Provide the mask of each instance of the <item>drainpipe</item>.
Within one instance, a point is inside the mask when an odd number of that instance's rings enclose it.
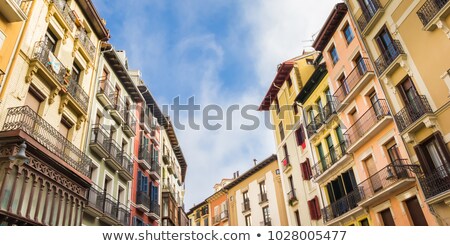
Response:
[[[7,88],[10,81],[11,74],[10,71],[13,71],[16,64],[17,57],[19,56],[20,48],[21,47],[24,40],[25,39],[23,34],[25,34],[28,29],[30,23],[30,19],[29,19],[32,15],[37,1],[32,1],[32,3],[24,25],[22,25],[19,35],[20,39],[19,40],[16,44],[13,51],[13,58],[9,63],[5,72],[6,76],[4,78],[4,84],[2,84],[0,95],[0,99],[4,98],[6,92],[6,88]]]

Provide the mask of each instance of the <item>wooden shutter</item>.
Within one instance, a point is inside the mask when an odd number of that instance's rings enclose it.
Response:
[[[306,167],[305,166],[307,174],[308,179],[306,180],[311,180],[312,176],[312,170],[310,164],[309,158],[306,159],[306,165],[305,163]]]
[[[142,173],[139,169],[137,177],[137,189],[138,191],[142,191]]]
[[[308,206],[311,220],[315,220],[314,205],[311,203],[313,203],[312,200],[310,200],[307,202]]]
[[[318,221],[321,217],[321,213],[319,200],[317,196],[315,196],[314,198],[315,208],[316,214],[316,218]]]

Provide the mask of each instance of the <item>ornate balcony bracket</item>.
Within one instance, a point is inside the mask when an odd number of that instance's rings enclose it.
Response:
[[[446,35],[449,40],[450,38],[450,29],[443,20],[439,20],[438,22],[437,20],[436,26],[443,31],[445,35]]]
[[[78,130],[82,127],[81,126],[85,121],[86,123],[86,117],[84,116],[80,116],[77,118],[76,129],[77,130]]]
[[[63,93],[65,94],[61,96],[61,98],[60,105],[58,110],[59,114],[62,114],[64,110],[65,106],[66,107],[69,100],[68,95],[67,93]]]
[[[60,90],[59,88],[54,88],[50,93],[48,100],[49,105],[53,104],[56,96],[59,94]]]
[[[428,128],[433,128],[437,127],[437,125],[436,118],[432,117],[426,117],[423,121],[424,125]]]
[[[25,82],[27,83],[31,83],[34,75],[38,72],[39,68],[36,66],[30,66],[28,70],[25,78]]]
[[[404,139],[406,143],[413,144],[416,142],[415,139],[414,135],[411,133],[406,133],[403,135],[403,139]]]

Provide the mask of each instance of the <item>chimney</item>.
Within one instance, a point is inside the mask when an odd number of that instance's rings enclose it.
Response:
[[[255,167],[257,164],[257,160],[255,159],[253,159],[254,165]]]
[[[239,176],[239,171],[237,171],[236,174],[236,178],[240,177]]]

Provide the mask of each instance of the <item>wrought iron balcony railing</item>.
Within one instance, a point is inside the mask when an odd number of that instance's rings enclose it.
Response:
[[[152,158],[151,161],[151,171],[156,173],[159,177],[160,176],[161,170],[159,163],[157,159]]]
[[[362,58],[356,65],[356,66],[348,75],[342,82],[342,83],[338,88],[333,95],[336,101],[337,107],[340,107],[342,103],[346,98],[357,86],[360,82],[363,77],[369,72],[373,72],[373,70],[371,66],[368,58]]]
[[[72,78],[67,88],[68,93],[73,97],[78,104],[83,110],[83,111],[87,112],[89,100],[89,96],[88,95],[84,90],[78,83],[78,81],[77,81],[73,79]]]
[[[141,145],[139,149],[138,156],[138,160],[141,160],[146,162],[150,164],[151,156],[151,154],[149,150],[142,145]]]
[[[423,26],[427,26],[431,21],[438,13],[441,9],[443,9],[445,5],[450,1],[448,0],[427,0],[423,5],[417,12],[417,14],[421,22],[422,22]]]
[[[367,110],[344,134],[347,138],[349,147],[355,143],[362,138],[368,132],[379,122],[383,119],[390,114],[386,101],[384,99],[380,99],[374,102],[372,107]]]
[[[393,40],[392,42],[383,53],[379,56],[375,62],[375,66],[379,75],[383,74],[389,66],[393,63],[396,58],[403,54],[405,54],[403,49],[399,41],[397,40]]]
[[[260,222],[260,226],[272,226],[271,220],[270,216],[269,218],[267,218],[264,220]]]
[[[92,160],[79,149],[70,141],[44,119],[42,118],[28,106],[22,106],[20,107],[8,108],[6,117],[2,131],[22,130],[35,139],[39,143],[51,152],[53,153],[82,174],[89,177],[91,170]]]
[[[368,3],[362,8],[363,10],[362,14],[358,19],[357,21],[359,26],[362,32],[364,30],[375,15],[382,6],[379,0],[370,0],[366,1],[363,1]]]
[[[318,177],[330,168],[340,160],[347,154],[347,144],[344,140],[341,144],[331,149],[330,149],[329,153],[322,158],[319,157],[319,161],[312,167],[312,170],[314,178]]]
[[[225,210],[221,212],[220,215],[220,219],[223,220],[228,219],[228,210]]]
[[[119,221],[121,225],[125,226],[129,226],[130,224],[130,217],[131,213],[129,208],[124,205],[120,203],[119,204],[118,209],[118,213],[117,218],[118,216],[118,221]]]
[[[137,191],[136,194],[136,203],[137,205],[141,205],[147,208],[148,209],[150,209],[150,198],[147,193],[141,191]]]
[[[441,166],[437,167],[436,166],[434,170],[426,172],[422,175],[419,176],[419,180],[422,189],[426,198],[428,199],[435,196],[450,190],[450,163],[446,162]]]
[[[130,156],[126,153],[122,151],[119,155],[120,162],[123,169],[131,175],[132,175],[133,171],[133,162]]]
[[[157,201],[151,201],[150,203],[150,207],[149,209],[150,213],[153,213],[159,216],[160,216],[160,206]]]
[[[114,94],[115,96],[114,90],[111,83],[108,78],[100,78],[99,81],[99,88],[98,86],[97,94],[100,94],[104,96],[108,99],[110,104],[114,103]]]
[[[336,108],[336,103],[332,100],[331,100],[324,106],[323,111],[323,118],[324,122],[327,122],[331,117],[332,116],[337,113]]]
[[[125,122],[126,124],[130,129],[133,133],[136,133],[136,119],[134,115],[130,110],[126,110],[125,115]]]
[[[361,200],[361,192],[357,189],[353,191],[352,191],[345,196],[325,207],[322,210],[323,217],[325,222],[328,222],[350,211],[358,206],[358,202],[362,201]]]
[[[323,112],[321,111],[319,111],[312,121],[309,122],[306,128],[307,128],[308,136],[310,136],[314,135],[323,124]]]
[[[77,32],[75,37],[77,38],[87,53],[90,58],[93,59],[95,55],[96,49],[95,45],[93,43],[88,36],[86,30],[83,28],[79,28]]]
[[[32,58],[37,60],[41,63],[60,85],[66,85],[65,79],[67,75],[67,70],[65,66],[61,62],[52,52],[43,40],[35,43],[34,50]]]
[[[104,214],[104,215],[117,221],[122,225],[129,225],[130,221],[130,212],[129,208],[125,205],[121,203],[115,198],[109,194],[108,194],[99,187],[97,185],[93,184],[90,188],[88,192],[88,206],[96,209]]]
[[[243,203],[242,201],[242,211],[243,213],[247,212],[251,210],[250,203],[249,199],[245,199]]]
[[[107,140],[108,147],[109,153],[109,158],[113,159],[114,160],[118,163],[120,164],[121,162],[121,148],[119,144],[113,139],[112,140],[111,138]]]
[[[400,132],[404,131],[408,127],[414,123],[424,115],[427,113],[431,113],[433,112],[430,106],[426,97],[422,95],[418,95],[413,99],[401,110],[394,116],[396,122]]]
[[[409,164],[408,160],[404,159],[399,159],[388,165],[371,176],[365,180],[358,184],[359,190],[362,191],[362,199],[367,199],[372,197],[381,191],[404,179],[414,178],[414,173],[420,172],[420,166],[414,165]]]
[[[60,13],[63,17],[67,24],[72,31],[73,27],[74,29],[75,23],[74,21],[75,17],[66,0],[51,0],[52,4],[53,2],[56,8]]]
[[[92,126],[91,133],[91,139],[90,143],[99,145],[100,147],[104,149],[102,150],[108,152],[109,150],[109,145],[108,141],[110,138],[109,134],[107,132],[101,124],[95,124]]]
[[[124,101],[122,97],[118,96],[116,92],[113,92],[113,95],[110,97],[113,97],[113,110],[117,111],[121,118],[125,120],[125,112]]]
[[[288,202],[291,206],[292,205],[296,202],[298,201],[296,194],[296,193],[295,189],[292,189],[291,191],[287,193]]]

